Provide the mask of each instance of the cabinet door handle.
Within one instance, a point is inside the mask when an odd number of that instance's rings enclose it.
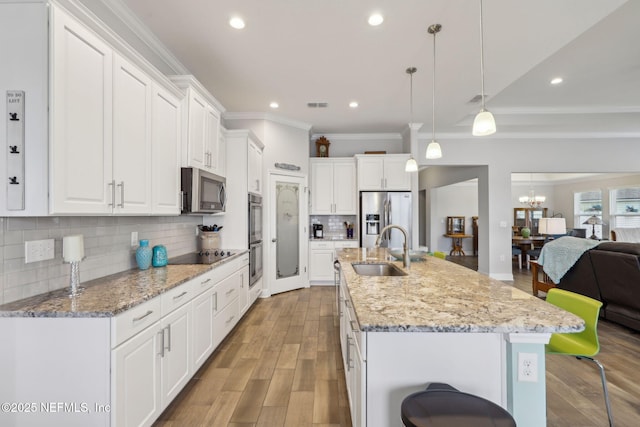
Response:
[[[225,323],[225,324],[229,324],[235,317],[235,315],[232,315]]]
[[[384,178],[384,188],[387,188],[388,184],[387,186],[387,180],[388,179]]]
[[[159,334],[160,336],[160,352],[159,354],[163,359],[164,355],[164,348],[165,350],[164,341],[164,329],[163,329],[156,334]]]
[[[170,352],[171,350],[171,325],[169,325],[164,328],[165,329],[167,330],[167,345],[166,349]],[[163,335],[164,337],[164,334]]]
[[[258,191],[259,193],[260,189],[260,180],[258,179],[256,179],[256,191]]]
[[[113,180],[107,184],[109,185],[107,186],[111,187],[111,203],[107,206],[115,207],[115,180]]]
[[[351,367],[351,352],[350,347],[351,349],[351,342],[350,344],[351,338],[347,333],[346,338],[346,348],[347,346],[346,353],[347,371],[350,371]]]
[[[350,323],[352,331],[353,332],[358,332],[359,330],[359,328],[356,321],[355,320],[351,320]]]
[[[136,322],[141,320],[147,317],[153,313],[153,310],[148,310],[146,313],[138,317],[133,318],[132,321],[132,322]]]
[[[235,290],[236,289],[232,289],[228,290],[225,294],[227,296],[228,296],[234,292]]]
[[[173,297],[174,300],[178,299],[182,297],[188,293],[187,291],[183,291],[182,293]]]
[[[214,311],[217,311],[218,309],[218,301],[217,292],[216,292],[212,295],[214,295]]]
[[[117,186],[121,188],[120,189],[121,203],[116,206],[123,208],[124,208],[124,181],[120,181],[122,182]]]
[[[201,282],[201,285],[204,285],[211,281],[211,278],[209,278]]]

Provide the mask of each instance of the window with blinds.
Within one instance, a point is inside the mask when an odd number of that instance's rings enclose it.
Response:
[[[602,224],[597,224],[593,225],[585,224],[590,217],[595,216],[602,220],[602,192],[598,190],[574,193],[574,228],[583,228],[587,230],[587,236],[591,236],[593,232],[598,239],[602,239]]]
[[[640,228],[640,187],[627,187],[610,190],[610,212],[611,228]]]

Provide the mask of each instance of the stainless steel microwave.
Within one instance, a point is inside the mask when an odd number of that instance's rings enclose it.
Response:
[[[226,201],[225,178],[216,175],[197,168],[187,167],[189,168],[181,168],[181,212],[184,214],[207,214],[224,212]]]

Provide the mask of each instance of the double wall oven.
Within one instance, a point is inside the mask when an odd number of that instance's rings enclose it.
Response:
[[[249,194],[248,199],[248,222],[248,240],[250,252],[249,265],[250,279],[249,283],[251,288],[263,274],[263,251],[262,214],[262,197],[254,194]]]

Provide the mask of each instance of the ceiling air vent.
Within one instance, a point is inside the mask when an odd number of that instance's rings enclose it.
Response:
[[[467,102],[472,104],[479,103],[482,101],[482,96],[483,95],[480,94],[476,95]],[[485,99],[487,96],[488,95],[485,95]]]
[[[308,108],[326,108],[328,107],[328,103],[326,102],[308,102],[307,104]]]

